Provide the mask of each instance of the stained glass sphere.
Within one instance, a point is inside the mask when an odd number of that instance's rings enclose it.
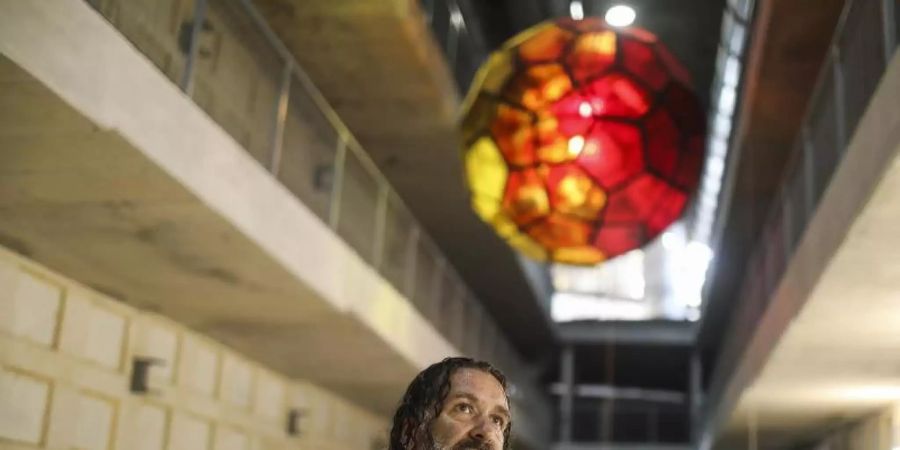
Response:
[[[563,19],[538,25],[517,36],[491,55],[477,74],[465,102],[462,129],[465,172],[475,212],[515,248],[536,259],[583,265],[595,264],[645,245],[681,216],[698,184],[704,153],[705,116],[689,82],[687,73],[651,33],[635,28],[613,29],[597,18],[578,21]]]

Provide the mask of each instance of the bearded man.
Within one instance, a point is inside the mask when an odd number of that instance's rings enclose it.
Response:
[[[391,431],[388,450],[508,450],[511,422],[506,377],[489,363],[468,358],[456,357],[446,359],[429,367],[417,375],[408,388],[395,414]]]

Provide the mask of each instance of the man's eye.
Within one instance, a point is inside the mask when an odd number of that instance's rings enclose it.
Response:
[[[474,410],[472,406],[466,403],[461,403],[456,406],[456,408],[459,412],[466,413],[472,413]]]
[[[492,419],[493,423],[501,428],[505,427],[505,421],[502,417],[498,416],[493,416]]]

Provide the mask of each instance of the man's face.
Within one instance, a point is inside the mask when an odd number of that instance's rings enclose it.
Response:
[[[430,429],[436,450],[502,450],[504,443],[504,432],[510,419],[510,415],[505,392],[498,380],[489,373],[477,369],[463,368],[455,371],[451,376],[450,388],[440,413],[433,421]]]

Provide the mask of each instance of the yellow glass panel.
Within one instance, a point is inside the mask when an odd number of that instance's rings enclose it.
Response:
[[[508,238],[518,233],[519,231],[517,226],[507,215],[502,212],[498,212],[491,221],[498,235],[504,238]]]
[[[582,246],[578,247],[573,247],[561,248],[555,251],[553,257],[554,261],[562,263],[580,265],[593,265],[603,261],[607,258],[603,252],[593,247],[587,246]]]
[[[589,220],[595,220],[604,206],[607,200],[605,192],[601,189],[585,173],[578,171],[573,171],[566,174],[557,184],[555,200],[557,208],[562,212],[579,216]]]
[[[502,198],[508,171],[504,160],[497,146],[490,137],[483,137],[474,143],[465,156],[465,163],[469,186],[472,192],[478,196],[498,200]]]
[[[473,209],[480,218],[486,222],[492,222],[500,210],[500,202],[498,199],[490,198],[477,194],[473,194],[471,202]]]
[[[538,261],[543,261],[547,259],[547,251],[526,235],[521,233],[518,233],[508,238],[509,244],[527,256]]]

